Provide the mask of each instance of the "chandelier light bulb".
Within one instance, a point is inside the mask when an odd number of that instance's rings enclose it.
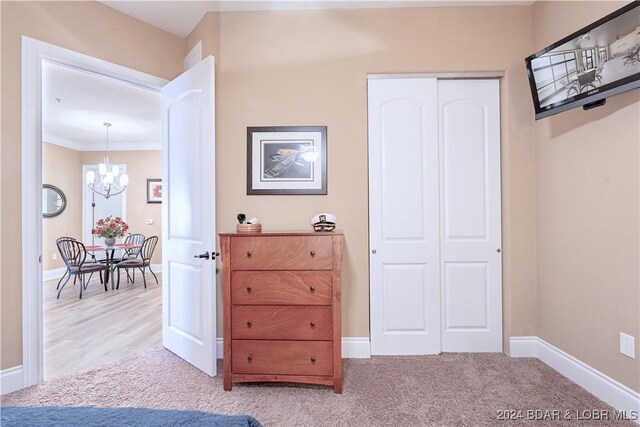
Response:
[[[91,170],[87,172],[86,177],[86,183],[91,186],[94,184],[95,180],[95,172],[92,170]]]
[[[110,171],[105,174],[105,183],[109,185],[112,185],[114,182],[114,174]]]

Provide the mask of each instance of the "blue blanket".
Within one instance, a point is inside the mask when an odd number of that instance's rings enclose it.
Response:
[[[5,427],[17,427],[44,426],[51,427],[74,426],[98,427],[117,426],[191,426],[224,427],[262,427],[260,423],[250,416],[231,416],[195,411],[171,410],[161,410],[141,408],[110,408],[88,407],[0,407],[0,426]]]

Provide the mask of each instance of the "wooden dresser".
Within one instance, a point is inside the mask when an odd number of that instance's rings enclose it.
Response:
[[[339,232],[320,233],[308,232],[290,233],[278,232],[220,234],[223,268],[224,352],[224,390],[231,390],[233,382],[292,382],[331,385],[335,393],[342,393],[341,324],[341,270],[343,235]]]

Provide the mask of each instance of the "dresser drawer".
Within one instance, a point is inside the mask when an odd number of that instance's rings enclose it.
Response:
[[[235,238],[231,242],[231,270],[332,270],[332,236],[260,236],[254,237]]]
[[[333,366],[332,361],[332,341],[303,342],[299,341],[275,341],[253,340],[232,340],[232,373],[251,374],[294,375],[332,375]]]
[[[332,340],[332,307],[328,306],[309,307],[281,306],[232,306],[232,339],[262,339],[267,340],[271,339],[288,340]]]
[[[233,271],[231,280],[232,304],[249,305],[332,305],[332,271]]]

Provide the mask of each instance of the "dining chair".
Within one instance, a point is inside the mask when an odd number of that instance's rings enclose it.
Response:
[[[63,279],[67,276],[69,270],[67,269],[63,275],[60,279],[57,285],[56,289],[59,289]],[[72,237],[64,236],[56,239],[56,245],[58,245],[58,242],[65,239],[78,240]],[[95,255],[91,253],[86,253],[92,258],[92,262],[94,263],[99,262],[96,259]],[[99,271],[100,283],[103,283],[102,271]],[[75,285],[77,277],[78,276],[74,277],[74,285]]]
[[[79,298],[82,299],[83,291],[87,289],[88,282],[85,277],[86,273],[91,275],[95,272],[99,272],[106,271],[108,267],[106,265],[98,263],[92,263],[85,262],[87,257],[87,252],[84,244],[72,238],[59,238],[56,243],[61,256],[67,268],[67,272],[68,276],[66,280],[60,288],[57,295],[58,300],[64,287],[73,275],[80,280]],[[105,281],[104,286],[106,292],[107,290],[107,285]],[[90,275],[89,282],[91,277]]]
[[[145,240],[145,235],[137,233],[135,234],[131,234],[125,238],[124,244],[129,245],[134,245],[139,247],[134,248],[126,249],[122,257],[122,260],[139,257],[138,256],[142,248],[142,246]]]
[[[107,264],[115,265],[125,260],[132,259],[138,257],[145,239],[144,235],[139,233],[135,233],[127,236],[123,243],[126,245],[132,245],[138,247],[125,249],[122,257],[115,258],[110,260],[102,260],[99,262],[109,263]],[[132,277],[127,270],[127,281],[131,280],[134,281],[135,279],[135,269]]]
[[[152,236],[145,239],[140,249],[138,257],[124,260],[115,266],[118,272],[116,289],[119,289],[120,275],[120,270],[124,268],[128,275],[128,269],[139,269],[142,273],[144,286],[146,289],[146,281],[145,272],[147,268],[149,269],[158,284],[159,284],[158,278],[152,270],[150,262],[156,246],[158,242],[158,236]]]

